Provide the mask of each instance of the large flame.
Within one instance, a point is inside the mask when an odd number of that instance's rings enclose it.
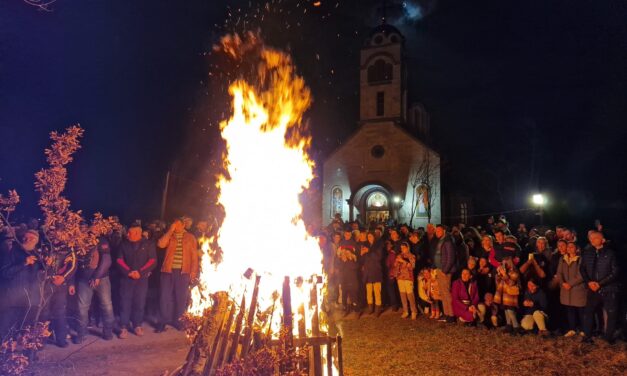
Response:
[[[284,278],[288,276],[293,282],[300,276],[306,281],[300,286],[292,285],[292,304],[296,322],[301,318],[298,313],[300,307],[305,306],[305,321],[309,332],[313,313],[309,306],[310,289],[317,289],[320,297],[320,286],[308,280],[313,276],[322,276],[322,255],[316,239],[308,235],[301,217],[302,211],[299,196],[312,180],[314,163],[308,156],[310,139],[302,129],[301,120],[312,99],[303,79],[295,74],[291,58],[282,52],[265,47],[251,34],[245,42],[237,36],[223,38],[220,48],[237,61],[252,50],[258,61],[255,83],[240,79],[230,85],[229,92],[232,98],[232,117],[220,124],[222,136],[226,143],[224,162],[228,176],[220,176],[218,184],[220,190],[219,203],[224,207],[225,217],[217,236],[217,242],[222,250],[222,261],[214,265],[210,256],[209,241],[204,244],[200,285],[192,292],[193,301],[188,313],[201,316],[211,304],[209,293],[227,291],[233,300],[238,301],[244,293],[248,303],[252,292],[252,281],[241,277],[249,267],[261,278],[259,289],[259,309],[275,312],[265,324],[275,336],[279,330],[281,309],[279,295]]]

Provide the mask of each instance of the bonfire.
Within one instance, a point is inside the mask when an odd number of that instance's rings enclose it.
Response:
[[[319,310],[325,282],[322,266],[322,254],[316,238],[307,233],[302,217],[301,195],[313,178],[314,163],[308,153],[311,141],[302,118],[311,102],[311,94],[303,79],[297,75],[290,56],[280,51],[265,46],[258,35],[251,33],[242,38],[237,35],[224,37],[215,50],[228,55],[236,64],[253,59],[255,68],[252,80],[239,79],[230,84],[229,93],[232,99],[232,116],[219,125],[226,147],[223,157],[224,173],[218,176],[219,202],[224,212],[224,218],[219,228],[202,245],[201,273],[198,286],[192,290],[192,303],[188,309],[189,335],[194,340],[181,374],[332,374],[336,368],[332,361],[332,349],[342,342],[326,335],[325,317]],[[242,226],[250,221],[250,212],[264,218],[264,225],[247,227],[246,235],[242,235]]]

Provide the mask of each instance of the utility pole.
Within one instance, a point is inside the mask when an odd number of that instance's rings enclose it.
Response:
[[[165,184],[162,196],[161,208],[160,219],[163,221],[165,217],[165,213],[166,211],[168,194],[170,178],[170,172],[168,169],[165,180]]]

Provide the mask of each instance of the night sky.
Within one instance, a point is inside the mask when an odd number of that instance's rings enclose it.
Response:
[[[86,130],[83,146],[70,166],[67,194],[75,208],[119,215],[124,219],[157,217],[166,170],[174,172],[174,202],[184,211],[197,212],[219,157],[220,146],[217,125],[227,115],[229,105],[224,91],[233,75],[216,62],[210,48],[224,33],[259,28],[267,43],[290,51],[313,92],[314,103],[307,117],[314,137],[313,154],[319,163],[357,128],[359,49],[369,29],[377,24],[377,1],[320,1],[320,7],[308,0],[246,1],[189,0],[183,1],[79,1],[57,0],[51,12],[40,12],[19,0],[0,1],[0,191],[16,188],[23,198],[18,215],[37,215],[33,173],[44,166],[43,148],[48,144],[48,133],[79,122]],[[525,2],[417,0],[389,12],[389,20],[405,34],[412,100],[422,102],[431,116],[433,146],[443,155],[444,192],[473,196],[476,213],[526,208],[529,194],[539,190],[549,195],[548,219],[555,223],[590,224],[597,218],[618,227],[627,213],[627,176],[625,147],[627,138],[627,3],[621,0],[587,1],[574,0]]]

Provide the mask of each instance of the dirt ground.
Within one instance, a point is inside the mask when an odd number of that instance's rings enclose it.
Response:
[[[149,326],[144,336],[140,338],[130,334],[128,339],[122,340],[115,338],[111,341],[105,341],[95,336],[87,336],[85,342],[80,345],[71,344],[68,348],[62,349],[52,345],[47,345],[43,351],[39,353],[39,360],[33,368],[34,375],[49,376],[100,376],[109,375],[124,376],[131,375],[136,376],[143,375],[150,376],[162,375],[167,371],[172,371],[183,363],[188,350],[187,343],[184,333],[171,329],[162,334],[155,334]]]
[[[347,376],[375,375],[379,376],[414,375],[599,375],[627,375],[627,345],[623,342],[611,347],[599,340],[593,345],[580,344],[580,338],[557,338],[541,339],[534,335],[515,337],[495,331],[437,323],[423,318],[414,321],[401,319],[397,314],[387,313],[379,318],[366,316],[359,319],[338,320],[336,327],[343,337],[345,372]],[[184,334],[170,328],[165,334],[154,334],[150,329],[142,339],[131,335],[125,340],[104,341],[94,336],[89,336],[84,344],[62,349],[49,345],[40,355],[40,360],[33,369],[35,375],[134,375],[162,375],[167,371],[171,371],[183,363],[188,347]]]

